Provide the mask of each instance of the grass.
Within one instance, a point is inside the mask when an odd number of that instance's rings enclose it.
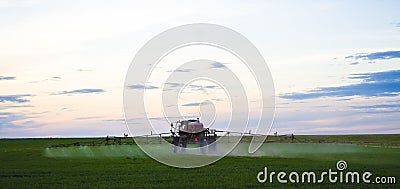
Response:
[[[97,153],[90,155],[80,155],[79,147],[62,147],[53,149],[62,150],[68,149],[75,151],[72,155],[60,156],[53,156],[46,155],[46,147],[54,145],[79,143],[102,142],[101,138],[77,139],[0,139],[0,188],[145,188],[224,188],[228,187],[237,188],[264,188],[269,187],[286,188],[290,187],[303,188],[399,188],[400,184],[364,184],[339,183],[333,184],[325,182],[317,184],[299,183],[280,184],[276,182],[270,183],[258,183],[256,176],[266,165],[270,171],[295,171],[299,172],[306,171],[315,171],[317,174],[330,169],[336,170],[336,161],[345,160],[349,166],[347,170],[360,172],[369,171],[375,176],[395,176],[397,183],[400,176],[400,154],[399,141],[400,135],[349,135],[345,136],[296,136],[295,144],[289,144],[286,137],[269,137],[269,143],[263,145],[260,156],[255,157],[230,155],[215,163],[204,167],[193,169],[186,169],[174,168],[161,164],[145,155],[134,145],[87,146]],[[242,143],[236,151],[239,152],[247,147]],[[127,153],[126,148],[130,148],[133,152]],[[112,153],[116,155],[105,155]]]

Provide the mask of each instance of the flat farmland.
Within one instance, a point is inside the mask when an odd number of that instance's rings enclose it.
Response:
[[[124,139],[122,144],[103,145],[104,138],[23,139],[0,139],[0,188],[159,188],[270,188],[287,188],[291,187],[302,188],[399,188],[400,168],[400,148],[399,135],[363,135],[319,136],[296,136],[293,144],[286,136],[270,137],[255,156],[248,156],[243,153],[247,148],[246,137],[231,154],[214,163],[204,167],[191,169],[174,168],[162,164],[152,159],[142,152],[135,144],[129,143],[129,139]],[[347,171],[356,171],[362,173],[366,171],[372,172],[371,181],[377,177],[394,177],[397,182],[384,184],[372,183],[330,183],[327,178],[321,183],[280,183],[274,178],[273,182],[260,183],[257,179],[258,173],[268,166],[268,171],[283,172],[289,173],[294,171],[299,173],[309,171],[319,174],[330,169],[337,170],[336,165],[339,160],[344,160],[347,164]],[[81,144],[94,143],[102,145],[90,146],[69,146],[65,144],[76,144],[77,142]]]

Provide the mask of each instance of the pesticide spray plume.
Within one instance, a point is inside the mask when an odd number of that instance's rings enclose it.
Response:
[[[250,143],[239,143],[227,156],[265,157],[298,158],[303,158],[328,155],[369,152],[373,150],[371,146],[366,146],[354,144],[322,143],[264,143],[257,152],[250,154],[248,150]],[[142,158],[149,157],[136,145],[106,145],[104,146],[83,146],[61,147],[49,147],[44,150],[44,155],[53,158],[93,158],[116,157],[123,157]],[[194,155],[197,157],[200,156],[218,156],[224,153],[230,146],[227,140],[216,142],[215,150],[210,152],[204,153],[208,146],[202,149],[200,148],[193,148],[179,149],[179,153],[174,153],[170,144],[166,143],[158,144],[152,143],[147,145],[161,156],[168,158],[174,159],[178,161],[183,158],[185,159],[190,158]],[[153,142],[157,141],[156,137],[152,138]]]

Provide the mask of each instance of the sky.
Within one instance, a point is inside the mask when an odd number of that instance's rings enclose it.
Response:
[[[37,137],[71,137],[121,135],[128,132],[124,118],[123,100],[124,80],[133,57],[144,44],[159,33],[177,26],[194,23],[210,23],[225,26],[242,34],[256,46],[266,61],[273,77],[275,88],[276,113],[271,132],[303,134],[372,134],[377,133],[400,134],[400,22],[399,1],[216,1],[42,1],[30,0],[8,1],[0,0],[0,138]],[[138,123],[147,117],[158,121],[157,132],[168,132],[169,126],[159,108],[160,95],[155,92],[166,84],[161,78],[173,73],[177,63],[200,57],[214,60],[213,69],[232,69],[244,82],[251,116],[259,112],[259,97],[250,78],[246,78],[246,70],[241,68],[240,61],[211,47],[194,47],[178,51],[162,61],[162,65],[155,68],[156,77],[148,77],[152,82],[149,87],[147,116],[135,118]],[[188,118],[200,116],[199,107],[218,112],[215,128],[229,119],[229,100],[222,88],[209,81],[195,81],[189,85],[179,98],[178,105],[182,114]],[[135,135],[150,133],[141,129],[131,134]],[[143,85],[130,85],[130,90],[140,89]],[[190,74],[190,68],[177,72]],[[249,121],[252,125],[256,120],[251,117]],[[168,83],[178,88],[182,85]]]

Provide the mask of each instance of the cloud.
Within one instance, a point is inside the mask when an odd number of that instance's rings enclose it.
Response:
[[[127,88],[132,89],[158,89],[158,87],[149,85],[144,86],[144,85],[137,84],[135,85],[131,85],[127,86]]]
[[[187,88],[191,89],[189,90],[191,91],[189,92],[200,91],[204,93],[209,93],[219,89],[222,89],[218,86],[214,85],[201,85],[189,84],[191,85],[187,85]]]
[[[1,125],[0,129],[3,129],[7,127],[11,128],[14,127],[20,127],[12,122],[25,119],[25,116],[22,114],[18,113],[4,112],[0,112],[1,123],[0,125]]]
[[[201,103],[191,103],[183,104],[182,106],[190,107],[193,106],[200,106],[201,104],[206,105],[207,104],[211,104],[211,102],[207,101],[205,101]]]
[[[396,103],[394,104],[381,104],[369,105],[355,106],[351,106],[349,107],[359,110],[356,112],[360,113],[373,114],[386,114],[388,115],[394,113],[400,113],[400,103]],[[389,102],[388,100],[387,102]]]
[[[29,94],[20,94],[18,95],[10,95],[0,96],[0,102],[8,102],[23,103],[28,102],[30,101],[24,98],[26,97],[33,96]]]
[[[400,51],[384,51],[382,52],[366,53],[362,53],[345,57],[347,59],[351,58],[356,60],[360,59],[363,60],[388,60],[396,58],[400,58]]]
[[[295,93],[291,93],[280,95],[281,98],[296,100],[311,99],[323,97],[338,97],[361,96],[369,97],[382,96],[400,96],[400,70],[391,70],[391,71],[357,74],[353,74],[348,77],[351,79],[362,79],[362,83],[341,86],[335,87],[324,87],[303,92]]]
[[[181,105],[184,106],[189,107],[192,106],[198,106],[202,103],[188,103],[186,104]]]
[[[353,62],[348,64],[352,65],[356,65],[360,63],[358,62]]]
[[[17,77],[5,76],[0,76],[0,80],[15,80],[16,78]]]
[[[67,95],[78,94],[93,93],[98,93],[105,92],[105,90],[101,89],[77,89],[79,90],[66,91],[62,91],[57,93],[53,93],[53,95]]]
[[[9,136],[11,132],[12,133],[17,133],[21,131],[23,132],[29,130],[33,128],[37,128],[46,125],[42,123],[38,123],[29,119],[35,117],[29,116],[31,117],[24,115],[26,114],[18,113],[4,112],[0,112],[0,120],[1,118],[0,127],[0,136]]]
[[[125,119],[121,118],[123,119],[109,119],[103,120],[101,121],[112,122],[125,122]]]
[[[19,108],[31,108],[35,106],[29,105],[8,105],[6,106],[2,106],[1,105],[0,110],[12,109]]]
[[[354,79],[363,79],[365,83],[366,82],[375,82],[387,83],[394,82],[394,84],[400,84],[400,70],[389,70],[391,71],[378,72],[370,73],[352,74],[347,78]]]
[[[165,83],[165,85],[169,85],[168,86],[173,88],[185,86],[183,85],[185,84],[181,83],[180,83],[169,82]]]
[[[399,110],[371,110],[367,111],[362,111],[358,113],[371,114],[388,114],[399,113]]]
[[[28,82],[31,83],[37,83],[41,82],[54,81],[58,81],[62,79],[61,77],[57,76],[53,76],[51,77],[47,77],[46,79],[34,81]]]
[[[171,70],[167,72],[184,72],[185,73],[195,71],[192,69],[178,69],[174,70]]]
[[[373,105],[357,106],[351,106],[352,108],[359,109],[400,109],[400,104],[376,104],[378,105]]]
[[[295,129],[295,133],[310,134],[343,134],[347,133],[352,134],[385,133],[390,133],[391,131],[384,132],[382,129],[386,129],[391,130],[393,127],[398,129],[399,115],[399,111],[396,113],[392,111],[363,109],[357,110],[351,108],[341,109],[339,112],[335,107],[331,108],[302,107],[302,112],[297,108],[285,111],[278,111],[273,125],[279,125],[279,128],[291,128]],[[362,128],[364,127],[372,127],[378,125],[381,129],[368,130]],[[365,116],[366,113],[369,116]]]
[[[210,85],[203,86],[201,85],[190,85],[188,86],[194,89],[203,89],[201,90],[208,89],[214,89],[219,87],[220,86]]]
[[[227,67],[223,64],[218,62],[215,62],[211,64],[211,68],[225,68]]]
[[[209,89],[213,89],[218,87],[219,86],[207,85],[209,86],[204,86],[204,88]]]
[[[185,86],[186,88],[187,89],[205,92],[207,92],[212,89],[220,89],[220,87],[215,85],[199,85],[191,84],[186,86],[182,83],[169,82],[165,83],[164,91],[165,90],[174,90],[178,89],[178,90]]]

